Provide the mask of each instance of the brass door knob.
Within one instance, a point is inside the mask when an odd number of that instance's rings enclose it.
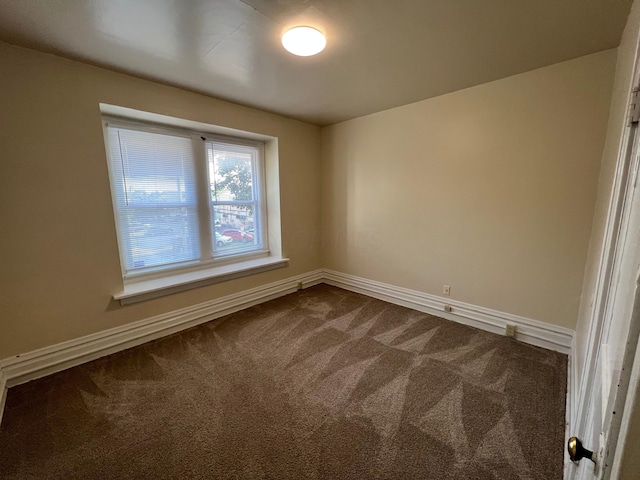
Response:
[[[596,463],[595,457],[593,452],[583,447],[582,442],[576,437],[571,437],[569,440],[567,445],[570,458],[573,462],[579,462],[583,458],[587,458],[593,462]]]

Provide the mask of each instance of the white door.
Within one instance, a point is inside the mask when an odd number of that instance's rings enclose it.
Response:
[[[612,196],[600,274],[600,299],[592,331],[591,347],[593,358],[590,380],[581,395],[589,397],[579,422],[583,424],[584,446],[595,451],[599,465],[595,466],[583,459],[576,476],[581,479],[610,479],[613,471],[612,467],[623,408],[640,327],[631,322],[640,268],[640,198],[638,176],[640,145],[640,129],[633,109],[623,142]],[[640,92],[636,89],[629,104],[636,102],[640,113]]]
[[[605,322],[600,351],[601,391],[601,423],[599,447],[601,463],[598,473],[600,478],[610,478],[619,428],[638,339],[638,329],[637,320],[631,321],[637,292],[640,267],[640,197],[638,183],[640,129],[636,126],[633,131],[635,146],[632,151],[626,196],[624,203],[620,234],[613,271],[610,295],[605,316]]]

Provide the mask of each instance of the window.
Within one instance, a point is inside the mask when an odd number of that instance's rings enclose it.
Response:
[[[208,274],[215,273],[211,268],[268,256],[264,168],[264,142],[135,123],[115,118],[104,118],[105,134],[122,271],[125,284],[189,271],[209,269]],[[227,267],[224,272],[233,272]]]
[[[225,141],[207,141],[207,159],[210,188],[212,223],[215,234],[214,251],[225,253],[262,248],[263,229],[261,207],[264,203],[260,198],[260,159],[262,155],[262,146],[233,143]]]

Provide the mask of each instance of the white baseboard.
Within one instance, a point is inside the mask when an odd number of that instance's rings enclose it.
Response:
[[[570,329],[545,323],[531,319],[429,294],[326,269],[323,272],[323,279],[325,283],[370,296],[386,301],[495,333],[504,334],[507,324],[515,325],[517,330],[516,340],[570,355],[574,332]],[[453,308],[450,313],[444,311],[445,304]]]
[[[1,370],[0,373],[0,423],[1,425],[7,394],[7,386],[6,377]]]
[[[175,311],[51,346],[6,359],[0,361],[0,379],[4,379],[7,388],[69,368],[185,329],[296,291],[299,281],[306,287],[321,283],[322,279],[322,270],[318,270],[300,275]]]

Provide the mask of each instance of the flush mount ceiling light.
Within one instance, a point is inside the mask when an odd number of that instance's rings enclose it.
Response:
[[[303,56],[312,56],[322,51],[326,45],[326,40],[323,34],[314,28],[308,27],[294,27],[286,32],[282,38],[282,43],[285,49],[294,55]]]

